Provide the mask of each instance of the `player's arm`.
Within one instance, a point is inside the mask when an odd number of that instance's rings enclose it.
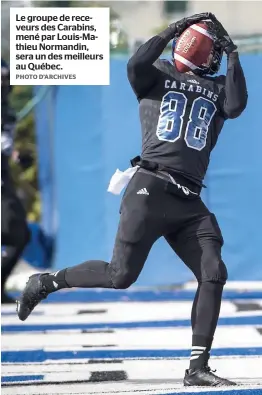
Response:
[[[212,14],[212,18],[215,23],[215,33],[217,40],[218,44],[222,47],[227,56],[227,71],[226,75],[224,92],[225,96],[224,101],[222,104],[224,114],[228,118],[235,118],[239,116],[243,111],[246,108],[248,95],[247,92],[246,81],[244,75],[243,70],[240,63],[239,56],[237,50],[237,46],[233,42],[229,35],[220,22]]]
[[[204,19],[208,19],[211,13],[201,13],[181,20],[172,24],[166,29],[157,35],[148,40],[145,44],[142,45],[130,59],[127,66],[128,79],[137,97],[140,99],[145,96],[152,87],[156,80],[159,72],[157,68],[153,64],[161,55],[170,40],[177,36],[179,36],[187,27]]]
[[[150,89],[154,84],[157,78],[159,71],[153,64],[161,55],[165,48],[169,42],[175,35],[175,31],[170,26],[166,30],[148,40],[146,43],[139,47],[135,54],[131,57],[127,65],[127,72],[129,81],[138,99],[140,99],[146,95]]]
[[[225,83],[225,98],[223,106],[223,110],[226,116],[231,119],[236,118],[241,114],[246,107],[248,97],[245,77],[240,62],[238,52],[235,51],[228,54],[227,67],[227,71]]]

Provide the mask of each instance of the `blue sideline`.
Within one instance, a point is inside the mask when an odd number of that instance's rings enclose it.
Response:
[[[86,329],[103,329],[107,328],[116,329],[124,329],[147,328],[159,328],[182,327],[187,327],[191,326],[191,321],[188,319],[184,319],[182,320],[170,320],[148,321],[110,323],[89,323],[55,324],[28,324],[6,325],[2,325],[2,333],[11,332],[22,332],[54,330]],[[228,326],[232,325],[236,326],[243,325],[262,325],[262,315],[257,315],[255,316],[227,317],[220,318],[218,324],[221,325]]]
[[[2,376],[1,378],[1,382],[4,383],[22,382],[33,381],[43,380],[44,379],[44,375],[22,375],[18,376]]]
[[[37,350],[17,351],[2,351],[2,363],[43,362],[50,359],[53,360],[74,359],[130,359],[153,358],[174,358],[189,357],[191,350],[172,350],[168,349],[158,350],[91,350],[69,351],[45,351],[42,349]],[[258,356],[262,355],[262,347],[255,347],[253,348],[218,348],[212,350],[212,356],[254,356],[254,355]]]
[[[101,302],[128,301],[142,301],[147,302],[152,301],[170,301],[193,300],[195,293],[194,291],[179,290],[169,291],[161,291],[156,289],[148,290],[143,290],[131,289],[126,291],[120,290],[85,290],[87,289],[73,290],[69,289],[54,293],[49,295],[48,299],[45,300],[41,303],[69,303],[82,302],[86,303]],[[223,300],[248,299],[262,299],[262,291],[224,291],[223,296]],[[17,298],[21,294],[17,293],[12,293],[12,297]]]

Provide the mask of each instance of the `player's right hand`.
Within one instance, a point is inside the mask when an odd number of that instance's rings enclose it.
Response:
[[[210,19],[213,21],[214,25],[212,30],[215,37],[215,42],[224,50],[227,55],[236,50],[237,48],[233,41],[226,30],[213,14],[212,13]]]
[[[213,14],[209,12],[205,12],[205,13],[194,14],[194,15],[184,18],[170,25],[170,26],[174,31],[174,37],[178,37],[179,36],[190,26],[196,23],[200,22],[204,20],[212,20],[214,16]]]

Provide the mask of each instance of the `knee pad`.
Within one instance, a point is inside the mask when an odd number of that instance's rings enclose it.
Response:
[[[217,256],[213,257],[207,261],[203,261],[201,272],[201,277],[200,282],[216,282],[221,284],[225,284],[227,280],[228,276],[227,269],[225,264],[221,258]]]
[[[108,264],[108,269],[111,281],[114,289],[126,289],[130,287],[136,280],[133,275],[129,271],[122,268],[117,269],[114,269],[112,264]]]

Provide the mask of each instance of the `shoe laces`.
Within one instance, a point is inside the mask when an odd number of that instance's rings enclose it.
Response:
[[[212,370],[208,365],[206,365],[202,368],[207,372],[211,373],[215,373],[217,370],[216,369]]]

